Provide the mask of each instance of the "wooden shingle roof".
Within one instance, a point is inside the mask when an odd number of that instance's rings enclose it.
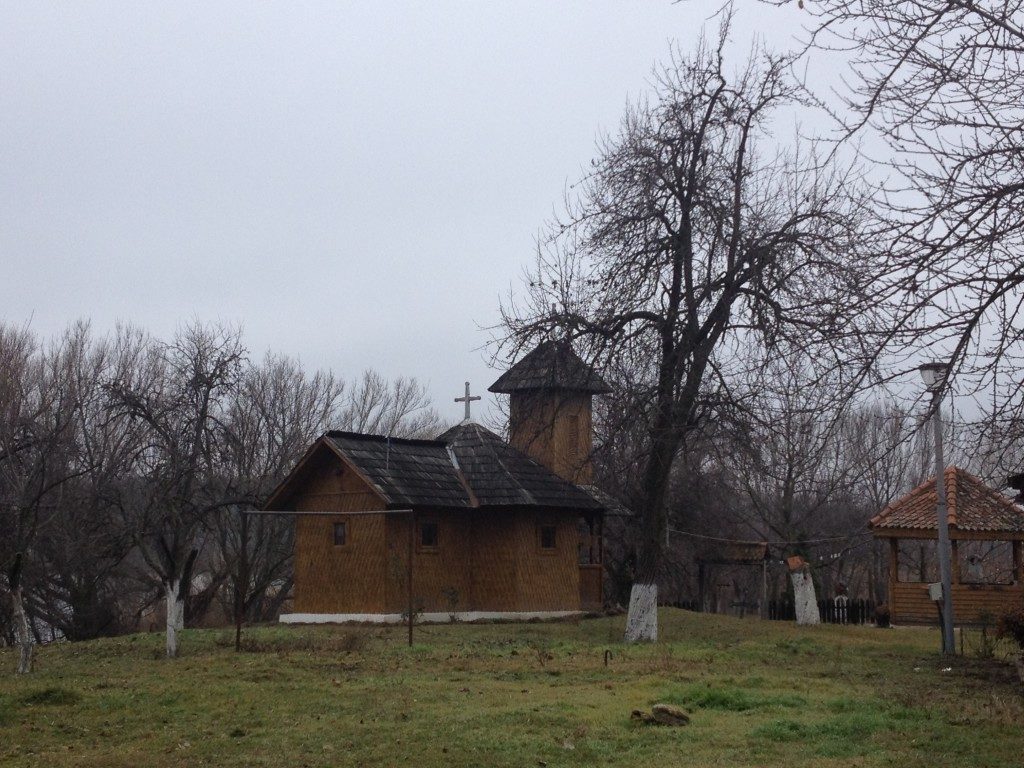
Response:
[[[599,511],[603,507],[585,490],[563,479],[538,462],[510,446],[499,437],[482,426],[472,422],[462,422],[437,438],[449,447],[457,465],[480,506],[539,506]]]
[[[981,533],[1024,533],[1024,509],[984,484],[980,479],[957,467],[949,467],[943,472],[946,491],[948,523],[951,529]],[[894,529],[933,531],[937,528],[936,513],[937,497],[935,479],[932,477],[887,507],[870,521],[870,526],[880,535],[885,535],[884,531]]]
[[[562,340],[550,340],[542,343],[516,363],[488,388],[491,392],[508,394],[519,391],[551,389],[597,394],[610,391],[608,386],[596,372],[576,354],[569,342]]]
[[[470,500],[455,468],[452,464],[444,444],[437,441],[393,438],[359,433],[332,431],[324,435],[375,487],[390,507],[420,506],[449,507],[470,507]]]
[[[563,479],[533,459],[513,448],[496,435],[478,424],[466,422],[451,429],[435,440],[417,440],[339,431],[326,432],[312,449],[326,445],[352,465],[391,509],[414,507],[445,508],[514,507],[556,508],[598,512],[604,509],[602,503],[584,489]],[[270,498],[280,503],[287,502],[290,485],[301,480],[298,466]]]

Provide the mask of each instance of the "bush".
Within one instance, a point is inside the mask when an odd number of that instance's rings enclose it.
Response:
[[[879,628],[888,628],[891,623],[891,614],[890,610],[886,604],[882,604],[876,607],[874,614],[875,625]]]
[[[997,625],[997,636],[1002,639],[1005,638],[1012,639],[1023,652],[1024,650],[1024,607],[1004,612],[999,618]]]
[[[77,704],[81,699],[80,694],[75,691],[59,687],[51,687],[32,691],[23,695],[19,701],[23,704],[29,706],[65,706]]]

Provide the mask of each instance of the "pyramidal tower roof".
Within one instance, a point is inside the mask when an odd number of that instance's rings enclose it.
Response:
[[[585,362],[577,355],[567,340],[549,340],[542,343],[516,363],[488,388],[490,392],[508,394],[522,391],[552,389],[598,394],[611,391],[605,381]]]

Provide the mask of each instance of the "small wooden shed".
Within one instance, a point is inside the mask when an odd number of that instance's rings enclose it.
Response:
[[[952,592],[956,624],[977,624],[993,620],[1005,609],[1024,606],[1024,509],[965,470],[949,466],[944,474],[952,555]],[[937,497],[935,481],[934,476],[887,507],[870,521],[874,537],[890,541],[889,603],[893,624],[930,624],[937,622],[937,608],[929,598],[928,585],[939,581],[937,550]]]

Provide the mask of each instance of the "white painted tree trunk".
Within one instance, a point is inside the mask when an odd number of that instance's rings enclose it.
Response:
[[[796,621],[797,625],[816,625],[820,623],[820,615],[811,573],[805,568],[791,573],[794,595]]]
[[[625,642],[656,642],[658,633],[657,598],[658,591],[657,584],[641,584],[637,583],[632,586],[626,626]]]
[[[20,656],[16,674],[28,674],[32,670],[33,640],[24,606],[23,592],[22,587],[18,586],[12,592],[13,609],[16,637],[20,650]]]
[[[184,620],[184,602],[179,596],[180,580],[173,580],[165,582],[166,608],[166,654],[168,658],[175,658],[177,654],[177,633],[183,628]]]

